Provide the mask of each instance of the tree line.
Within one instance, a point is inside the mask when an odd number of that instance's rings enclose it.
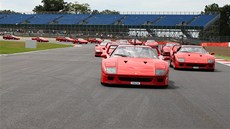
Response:
[[[33,12],[37,13],[50,12],[68,13],[85,14],[120,14],[119,11],[111,10],[107,9],[102,11],[95,10],[91,10],[90,5],[87,3],[71,2],[66,2],[63,0],[42,0],[41,2],[42,4],[34,7]],[[220,15],[220,19],[218,24],[220,25],[220,29],[215,31],[219,31],[220,36],[230,36],[230,5],[228,5],[228,4],[222,7],[219,7],[219,5],[215,3],[208,5],[205,6],[204,11],[201,12],[201,14],[219,13]],[[11,10],[0,10],[0,14],[3,13],[18,13]]]
[[[100,12],[101,11],[95,10],[91,10],[90,5],[87,3],[80,3],[76,1],[77,2],[66,2],[63,0],[42,0],[42,5],[34,6],[36,7],[32,10],[37,13],[44,12],[55,12],[68,13],[85,14],[119,14],[119,12],[114,10],[109,10],[107,9]]]

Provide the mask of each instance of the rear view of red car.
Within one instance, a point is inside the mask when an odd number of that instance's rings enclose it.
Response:
[[[4,34],[3,39],[8,40],[20,40],[20,38],[16,36],[12,35],[5,35]]]

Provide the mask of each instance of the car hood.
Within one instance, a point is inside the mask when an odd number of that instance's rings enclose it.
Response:
[[[120,75],[125,75],[148,76],[154,76],[155,74],[155,70],[156,68],[161,69],[168,69],[167,66],[167,62],[165,62],[161,60],[157,59],[143,58],[135,58],[119,57],[115,57],[117,58],[109,59],[108,58],[108,62],[111,64],[112,63],[116,65],[117,70],[117,74]]]
[[[185,60],[185,62],[192,63],[207,63],[208,59],[212,59],[213,60],[215,59],[214,56],[213,56],[209,54],[194,53],[179,53],[175,55],[177,59],[180,58],[184,58]]]

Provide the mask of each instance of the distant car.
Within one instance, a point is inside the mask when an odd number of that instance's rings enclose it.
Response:
[[[162,56],[170,56],[170,52],[173,46],[178,45],[180,45],[180,43],[173,42],[170,42],[166,43],[166,44],[162,46],[161,52]]]
[[[144,45],[149,46],[153,48],[158,47],[158,43],[154,40],[147,40],[144,44]]]
[[[57,36],[56,41],[65,42],[74,42],[74,39],[73,38],[65,37],[58,37]]]
[[[16,36],[12,35],[5,35],[4,34],[3,39],[8,40],[20,40],[20,38]]]
[[[119,45],[110,55],[110,56],[102,60],[101,69],[101,84],[106,85],[114,84],[119,85],[147,85],[152,86],[167,87],[168,85],[169,78],[168,77],[169,71],[168,67],[168,63],[159,59],[157,53],[155,53],[151,47],[147,46],[125,45]]]
[[[103,42],[103,40],[99,38],[90,38],[89,37],[88,42],[93,43],[99,43]]]
[[[178,69],[200,69],[214,71],[215,67],[215,60],[214,53],[209,54],[202,46],[188,45],[183,45],[179,47],[177,46],[175,46],[173,47],[173,51],[172,56],[171,54],[170,64],[173,68]],[[178,47],[177,49],[174,49],[176,47]]]
[[[78,39],[74,39],[73,43],[78,44],[87,44],[89,42],[87,40],[80,38],[76,38]]]
[[[100,43],[101,44],[96,44],[95,47],[95,57],[100,57],[103,52],[104,49],[105,51],[105,47],[108,42],[112,42],[110,40],[106,40]]]
[[[142,45],[143,43],[137,39],[133,39],[129,41],[131,45],[132,44],[135,45],[133,44],[138,45]]]
[[[41,37],[33,37],[32,40],[36,40],[38,42],[49,42],[49,40],[45,38]]]
[[[127,40],[116,40],[116,43],[126,44],[130,44],[131,43]]]

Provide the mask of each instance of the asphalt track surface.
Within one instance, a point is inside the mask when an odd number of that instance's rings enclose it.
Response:
[[[170,68],[170,81],[169,88],[165,89],[142,87],[123,87],[121,86],[107,87],[100,85],[100,66],[101,59],[94,57],[93,45],[83,45],[82,47],[70,48],[64,48],[16,55],[0,56],[0,67],[1,73],[0,84],[0,128],[3,129],[113,129],[208,129],[230,129],[230,71],[229,67],[220,64],[216,64],[216,72],[174,70]]]

